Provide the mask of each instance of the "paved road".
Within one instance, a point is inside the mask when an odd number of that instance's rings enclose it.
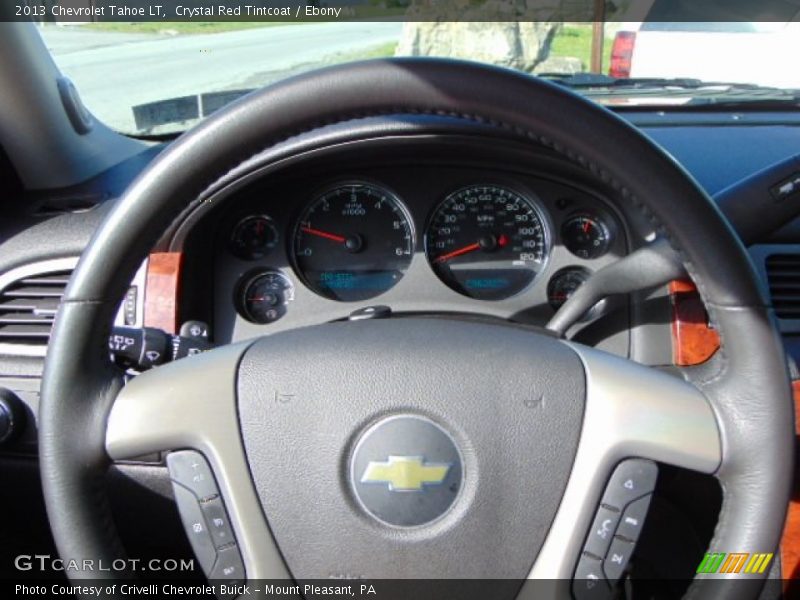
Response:
[[[126,131],[135,130],[131,106],[169,98],[219,90],[256,87],[326,62],[335,62],[337,56],[351,58],[359,52],[398,39],[402,28],[400,23],[321,23],[242,30],[215,34],[179,36],[117,33],[89,31],[73,27],[46,27],[40,30],[60,69],[75,82],[87,107],[101,119],[116,128]]]

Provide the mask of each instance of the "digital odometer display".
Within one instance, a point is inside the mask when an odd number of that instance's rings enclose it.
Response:
[[[348,183],[336,187],[314,199],[301,215],[294,234],[293,249],[295,266],[305,283],[320,295],[339,301],[360,301],[372,298],[390,289],[400,281],[408,267],[414,251],[414,231],[408,214],[398,199],[386,189],[367,183]]]
[[[505,187],[493,185],[478,185],[465,188],[448,196],[432,216],[425,238],[426,253],[431,266],[442,281],[457,292],[470,297],[483,300],[501,300],[517,294],[527,287],[544,267],[549,253],[549,234],[542,213],[533,200]]]

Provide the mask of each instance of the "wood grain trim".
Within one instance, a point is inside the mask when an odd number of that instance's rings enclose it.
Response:
[[[676,366],[690,366],[700,364],[709,359],[719,348],[720,342],[718,333],[708,326],[708,315],[701,299],[692,281],[675,281],[670,284],[670,291],[672,302],[672,321],[673,361]]]
[[[785,598],[798,597],[800,593],[800,478],[795,478],[793,496],[789,506],[781,545],[782,577],[786,582],[785,589]],[[795,414],[796,437],[800,438],[800,388],[800,381],[794,381],[792,385],[794,398]]]
[[[144,326],[158,328],[170,333],[177,333],[181,267],[183,262],[183,254],[178,252],[150,253],[147,269],[144,304]]]

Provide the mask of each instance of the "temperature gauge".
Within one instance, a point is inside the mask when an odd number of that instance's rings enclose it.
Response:
[[[278,243],[278,232],[272,220],[264,215],[256,215],[244,218],[233,229],[230,240],[231,251],[238,257],[247,260],[255,260],[265,257]]]
[[[287,276],[279,271],[261,271],[246,276],[238,287],[237,296],[237,308],[244,318],[252,322],[260,324],[267,324],[277,321],[286,314],[288,305],[294,298],[294,286]]]

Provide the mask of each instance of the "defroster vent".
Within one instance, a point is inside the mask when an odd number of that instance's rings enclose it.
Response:
[[[773,305],[777,317],[781,319],[800,319],[800,254],[774,254],[766,257],[766,272]]]

